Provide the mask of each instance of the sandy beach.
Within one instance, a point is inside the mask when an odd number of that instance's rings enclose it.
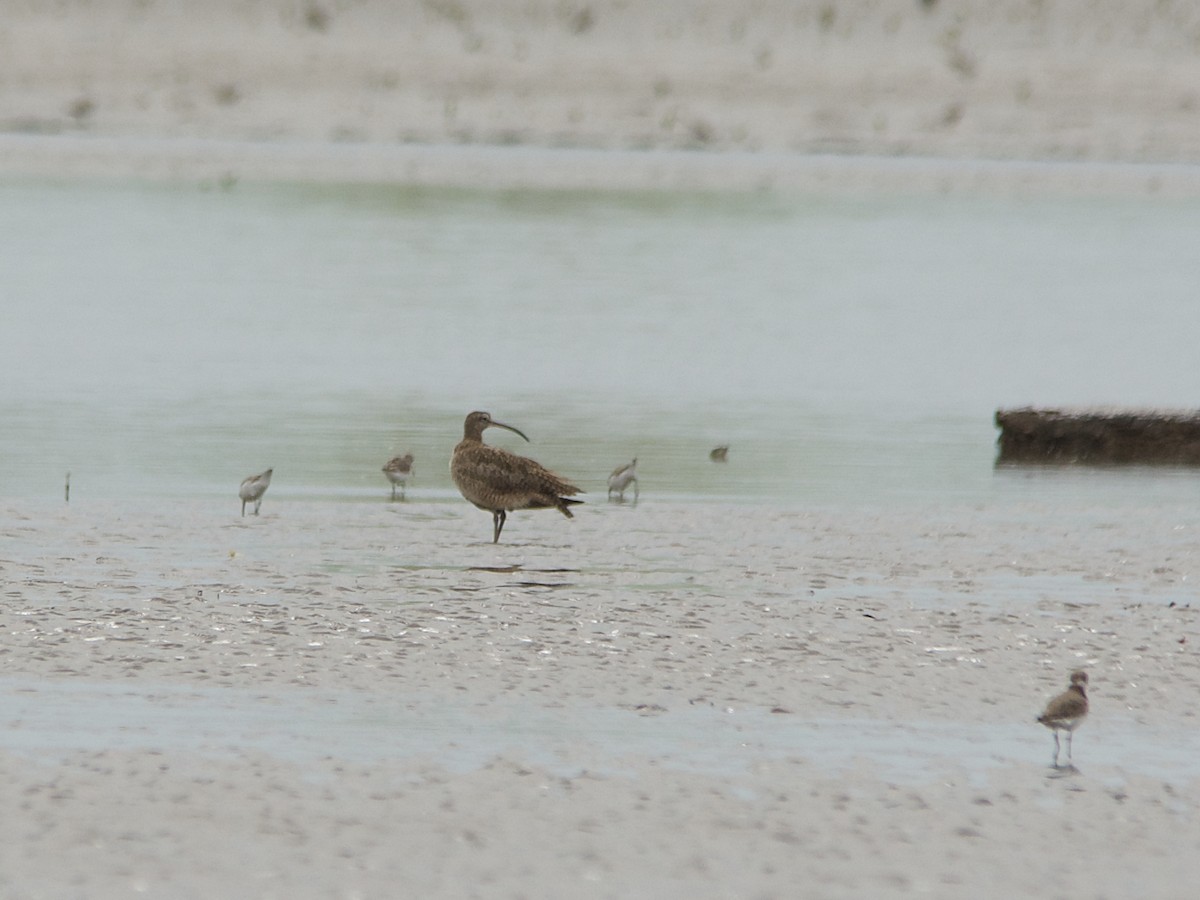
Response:
[[[3,511],[5,597],[0,672],[5,807],[0,892],[13,897],[365,897],[394,895],[544,897],[1039,896],[1184,897],[1197,872],[1196,610],[1190,604],[1195,525],[1151,509],[1093,509],[1064,529],[1047,506],[840,512],[652,503],[583,507],[574,522],[541,513],[514,514],[499,547],[487,542],[488,517],[462,504],[319,504],[278,501],[255,520],[195,500],[162,512],[144,504],[62,510],[8,503]],[[1050,768],[1051,735],[1032,720],[1075,666],[1092,671],[1093,718],[1078,732],[1075,772]]]
[[[1200,157],[1200,12],[1188,2],[1082,3],[816,2],[526,3],[453,0],[412,3],[269,0],[207,3],[202,17],[186,2],[7,4],[0,81],[0,172],[46,176],[105,175],[192,179],[284,178],[510,186],[841,190],[993,188],[1025,191],[1105,189],[1196,195],[1200,179],[1190,168]],[[584,152],[553,160],[497,150],[621,151],[608,160]],[[1028,162],[1152,165],[1149,170],[1061,165],[1029,171]],[[893,163],[916,158],[943,161],[936,172]]]
[[[495,547],[489,517],[458,500],[387,503],[381,475],[378,502],[300,499],[274,488],[258,517],[238,517],[234,479],[228,499],[0,499],[0,898],[598,898],[1190,898],[1200,872],[1200,753],[1195,504],[1009,502],[872,508],[668,501],[608,505],[593,493],[572,522],[551,513],[514,513]],[[1183,2],[1042,3],[893,0],[826,3],[226,0],[80,3],[0,3],[0,178],[151,178],[233,188],[247,180],[280,180],[517,188],[1065,193],[1200,197],[1200,6]],[[1034,718],[1076,667],[1090,671],[1093,714],[1076,735],[1075,769],[1050,767],[1053,738]]]

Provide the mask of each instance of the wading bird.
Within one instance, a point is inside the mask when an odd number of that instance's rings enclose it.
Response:
[[[400,500],[405,499],[405,488],[407,480],[412,475],[412,464],[414,459],[413,454],[409,453],[402,457],[395,457],[391,459],[381,469],[392,486],[391,500],[396,501],[396,486],[400,484],[401,490]]]
[[[1043,713],[1036,720],[1053,731],[1055,740],[1054,759],[1053,766],[1058,769],[1060,752],[1059,731],[1065,731],[1067,735],[1068,762],[1072,762],[1071,749],[1073,732],[1084,720],[1088,714],[1089,706],[1086,690],[1089,675],[1083,671],[1076,671],[1071,674],[1069,688],[1049,701]]]
[[[493,542],[497,543],[509,510],[555,508],[568,518],[574,517],[568,506],[583,503],[568,497],[582,491],[535,461],[483,443],[481,434],[489,427],[500,427],[515,433],[528,442],[529,438],[516,428],[494,420],[487,412],[476,411],[468,414],[464,422],[463,439],[454,449],[450,463],[451,476],[463,497],[477,507],[493,514],[494,529]]]
[[[242,501],[242,516],[245,517],[246,503],[254,502],[253,515],[258,515],[264,493],[270,485],[273,469],[269,469],[259,474],[250,476],[242,481],[239,490],[239,496]]]
[[[614,469],[608,479],[608,497],[612,501],[613,493],[617,494],[620,501],[624,501],[624,492],[632,482],[635,492],[635,503],[639,495],[639,486],[636,471],[637,460],[635,457],[631,463],[621,465]]]

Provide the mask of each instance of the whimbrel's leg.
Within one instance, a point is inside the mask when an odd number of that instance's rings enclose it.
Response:
[[[394,502],[396,499],[396,487],[393,482],[391,492],[391,500]]]
[[[496,510],[493,512],[494,520],[494,536],[493,543],[497,543],[506,519],[506,512],[503,510]]]
[[[243,500],[242,505],[241,514],[243,518],[245,516],[245,512],[246,504],[247,501]]]
[[[1067,737],[1068,761],[1073,763],[1072,751],[1073,735],[1073,730],[1068,730]]]
[[[1058,729],[1053,729],[1053,732],[1055,744],[1053,764],[1053,768],[1058,768],[1059,753],[1060,751],[1059,734]]]

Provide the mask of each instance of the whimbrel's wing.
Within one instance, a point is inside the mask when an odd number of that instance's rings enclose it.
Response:
[[[488,510],[504,509],[509,510],[554,507],[560,507],[559,497],[580,493],[581,489],[563,479],[535,461],[484,444],[475,444],[457,451],[452,462],[452,475],[463,496],[475,505]]]

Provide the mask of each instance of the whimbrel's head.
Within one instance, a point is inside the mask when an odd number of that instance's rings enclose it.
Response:
[[[476,411],[468,414],[464,423],[464,440],[482,440],[482,432],[489,427],[499,427],[513,432],[517,434],[528,442],[528,437],[517,428],[495,420],[486,412]]]
[[[1075,686],[1086,687],[1088,683],[1088,676],[1086,672],[1081,670],[1077,670],[1072,673],[1070,677],[1070,685]]]

